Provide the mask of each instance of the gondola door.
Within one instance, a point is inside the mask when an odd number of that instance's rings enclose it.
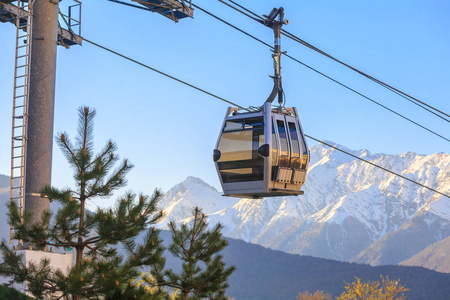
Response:
[[[292,171],[290,182],[286,184],[286,189],[301,189],[300,178],[299,178],[302,165],[302,159],[303,153],[300,139],[301,139],[298,120],[294,117],[290,116],[285,116],[291,152],[290,153],[290,162],[289,167]]]
[[[284,115],[274,114],[273,117],[273,123],[275,131],[276,139],[278,146],[278,160],[277,165],[272,167],[272,173],[274,184],[273,189],[286,189],[286,183],[290,182],[292,175],[292,170],[290,169],[291,153],[291,147],[289,139],[288,128],[286,125],[286,120]]]

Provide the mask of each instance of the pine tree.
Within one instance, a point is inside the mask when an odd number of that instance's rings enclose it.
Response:
[[[188,224],[182,224],[179,229],[174,222],[169,222],[169,227],[172,234],[172,243],[169,248],[170,252],[182,261],[182,270],[181,274],[177,274],[171,269],[163,271],[160,267],[153,269],[152,274],[158,283],[178,290],[180,291],[179,298],[184,300],[191,299],[200,299],[204,298],[213,299],[228,299],[225,295],[225,290],[228,286],[227,279],[235,271],[235,265],[227,268],[222,256],[218,253],[226,247],[229,243],[222,236],[221,232],[223,225],[219,223],[212,230],[208,230],[207,218],[197,206],[193,211],[193,220]]]
[[[108,141],[103,149],[96,155],[93,150],[93,122],[95,111],[85,107],[79,109],[78,136],[73,144],[66,133],[59,134],[56,141],[74,171],[75,189],[66,188],[62,189],[46,186],[40,193],[51,200],[59,202],[60,208],[53,217],[49,212],[43,213],[39,222],[30,224],[31,214],[27,213],[21,218],[17,205],[13,202],[9,206],[10,221],[15,231],[14,238],[31,244],[35,250],[50,246],[64,251],[75,249],[75,263],[67,272],[51,269],[48,260],[25,265],[23,257],[8,247],[4,241],[1,246],[4,261],[0,266],[0,273],[12,278],[12,282],[27,282],[28,290],[38,299],[58,295],[65,299],[160,299],[165,293],[159,289],[156,293],[149,294],[141,287],[137,287],[133,282],[139,275],[141,266],[161,265],[164,261],[162,256],[164,249],[157,229],[150,227],[162,217],[162,212],[158,212],[156,206],[162,194],[156,189],[152,196],[138,195],[128,192],[120,198],[112,209],[103,210],[98,208],[96,212],[86,211],[86,202],[111,196],[114,191],[126,184],[125,176],[133,166],[125,159],[115,168],[119,159],[115,152],[117,147],[114,142]],[[146,235],[141,245],[136,244],[135,237],[145,230]],[[126,256],[122,257],[118,254],[117,247],[125,248]]]

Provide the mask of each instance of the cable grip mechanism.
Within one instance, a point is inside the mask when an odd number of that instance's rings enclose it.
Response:
[[[286,19],[284,19],[284,11],[283,7],[278,8],[280,9],[275,8],[267,15],[263,15],[265,18],[261,23],[268,27],[273,29],[274,35],[274,49],[272,54],[274,71],[274,76],[269,76],[274,79],[274,84],[273,89],[266,101],[272,103],[276,96],[278,95],[278,103],[281,105],[283,102],[283,94],[281,76],[281,55],[287,52],[280,52],[280,43],[281,27],[288,24],[290,22]]]

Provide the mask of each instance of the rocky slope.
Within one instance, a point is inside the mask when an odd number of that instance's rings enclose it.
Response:
[[[444,239],[429,246],[417,254],[407,260],[400,263],[400,265],[409,266],[421,266],[426,268],[435,270],[441,272],[450,273],[450,255],[449,257],[450,249],[450,236]]]

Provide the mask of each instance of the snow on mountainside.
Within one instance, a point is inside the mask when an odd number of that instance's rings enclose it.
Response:
[[[167,192],[161,200],[159,204],[159,208],[164,210],[167,215],[161,224],[163,227],[172,220],[177,221],[187,218],[192,215],[192,210],[196,205],[202,208],[204,213],[209,214],[231,207],[237,202],[237,199],[222,197],[220,193],[213,187],[207,184],[198,178],[193,177],[189,177],[184,181],[176,185]]]
[[[210,214],[210,223],[222,222],[225,226],[225,235],[290,253],[306,254],[326,258],[375,264],[397,263],[414,255],[430,245],[450,235],[450,203],[448,198],[377,168],[324,145],[318,145],[311,148],[311,161],[303,196],[255,199],[238,199],[222,197],[215,189],[198,179],[190,177],[184,182],[176,186],[166,194],[160,206],[166,210],[167,217],[161,226],[165,227],[167,220],[184,221],[190,217],[192,209],[196,205],[203,208],[205,213]],[[337,147],[402,175],[410,179],[448,194],[450,193],[450,155],[441,153],[425,156],[410,152],[400,155],[372,154],[366,149],[354,151],[338,144]]]

